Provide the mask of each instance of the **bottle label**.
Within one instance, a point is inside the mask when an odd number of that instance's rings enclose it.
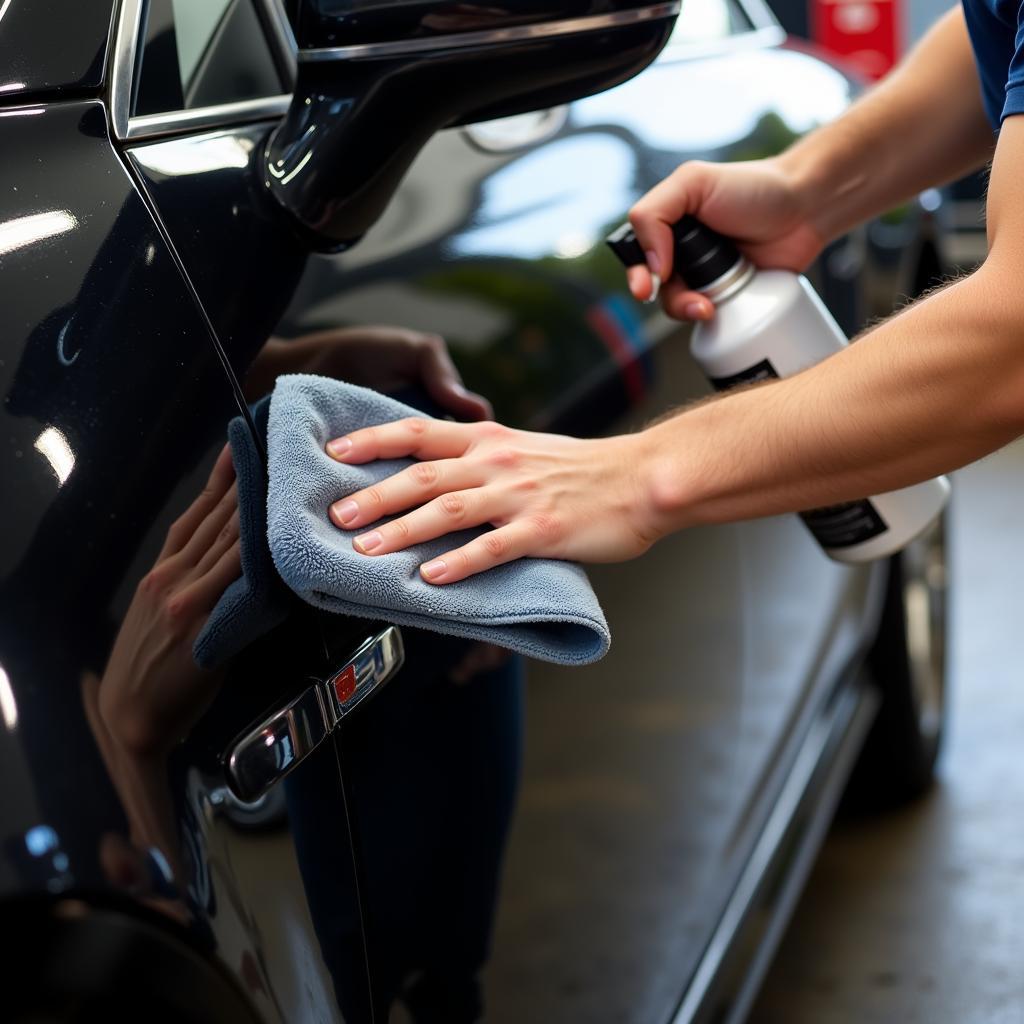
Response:
[[[725,377],[708,377],[709,381],[716,390],[725,391],[743,384],[755,383],[767,380],[776,379],[780,376],[769,360],[766,359],[738,373]]]
[[[799,513],[800,517],[818,542],[825,548],[845,548],[863,543],[884,533],[888,527],[869,498]],[[725,391],[741,385],[775,379],[780,376],[769,360],[765,359],[738,373],[725,377],[709,377],[709,381],[716,390]]]
[[[871,500],[863,499],[800,513],[801,518],[818,542],[825,548],[844,548],[863,543],[882,534],[888,529]]]

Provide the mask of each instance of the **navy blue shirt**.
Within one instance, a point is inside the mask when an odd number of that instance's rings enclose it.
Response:
[[[994,130],[998,130],[1004,117],[1024,113],[1024,2],[1020,0],[962,0],[968,28],[981,81],[985,109]]]

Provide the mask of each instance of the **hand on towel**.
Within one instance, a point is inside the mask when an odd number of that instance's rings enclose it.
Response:
[[[492,416],[491,404],[483,397],[467,390],[448,352],[444,339],[437,335],[391,326],[369,326],[324,330],[288,340],[270,338],[245,380],[247,397],[252,400],[270,391],[277,376],[287,373],[311,373],[342,380],[388,394],[413,385],[420,385],[440,407],[458,419],[472,421],[488,419]]]
[[[122,623],[99,685],[98,709],[104,727],[114,742],[134,756],[161,756],[187,733],[215,694],[222,675],[202,670],[193,662],[193,642],[226,588],[241,575],[239,524],[236,486],[230,451],[226,446],[217,460],[205,489],[171,527],[155,564],[141,580]]]
[[[460,424],[439,420],[411,418],[357,431],[328,443],[326,452],[338,461],[351,464],[413,456],[421,461],[387,479],[335,503],[329,511],[334,524],[349,531],[371,525],[383,517],[411,509],[416,510],[355,538],[356,551],[373,556],[386,554],[463,529],[491,523],[496,528],[420,567],[421,574],[429,583],[451,583],[521,557],[545,557],[585,561],[620,561],[643,554],[661,534],[642,474],[649,462],[650,441],[645,433],[590,441],[514,430],[495,423]]]

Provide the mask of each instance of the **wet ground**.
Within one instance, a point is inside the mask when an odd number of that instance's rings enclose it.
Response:
[[[938,785],[929,797],[904,812],[873,821],[841,821],[834,825],[751,1019],[756,1024],[1024,1024],[1024,673],[1021,666],[1024,612],[1024,444],[1019,444],[957,475],[952,524],[953,611],[951,645],[951,712]]]

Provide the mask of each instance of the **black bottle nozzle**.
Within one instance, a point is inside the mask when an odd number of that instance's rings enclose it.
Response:
[[[684,215],[672,228],[674,240],[673,274],[678,274],[689,288],[699,290],[709,285],[731,270],[742,257],[735,245],[728,239],[707,227],[691,215]],[[605,241],[625,267],[646,264],[644,251],[629,222],[619,226]]]

